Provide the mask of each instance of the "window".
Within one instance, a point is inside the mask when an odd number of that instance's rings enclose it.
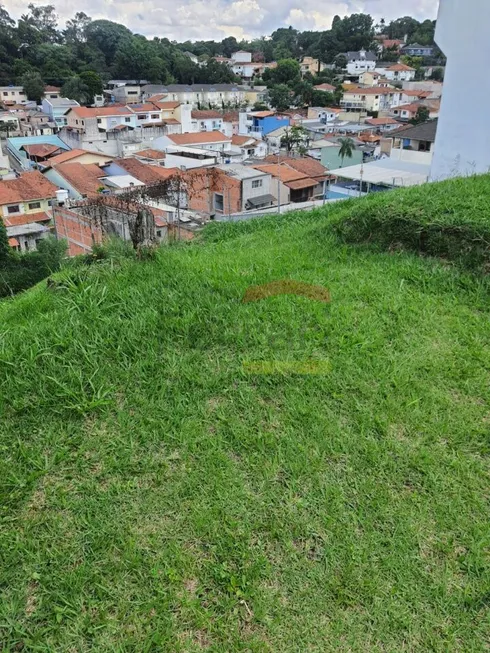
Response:
[[[157,232],[156,233],[158,238],[161,238],[162,234],[161,230],[157,230]]]
[[[39,209],[41,208],[41,203],[39,202],[32,202],[28,204],[28,207],[30,210]]]
[[[257,188],[262,187],[262,183],[263,183],[262,179],[252,180],[252,188]]]
[[[8,92],[6,91],[4,91],[3,94],[3,96],[8,96]]]
[[[101,118],[97,118],[97,124],[101,124],[102,123],[102,119]]]
[[[20,211],[20,206],[18,205],[12,205],[7,207],[7,213],[10,214],[19,213]]]
[[[223,212],[224,208],[224,199],[223,194],[215,193],[214,196],[214,206],[216,211]]]
[[[138,117],[137,115],[138,120],[145,120],[147,118],[146,114],[138,114]]]
[[[129,123],[131,120],[131,118],[129,117],[127,117],[124,119],[126,123]]]
[[[24,243],[25,249],[27,252],[29,249],[29,241],[26,239]]]
[[[158,119],[160,117],[159,114],[151,114],[151,119]]]
[[[138,93],[138,91],[128,91],[127,94],[130,95],[137,95]]]

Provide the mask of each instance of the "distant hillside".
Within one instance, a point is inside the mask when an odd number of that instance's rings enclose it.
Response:
[[[0,494],[2,498],[0,640],[5,651],[322,651],[483,651],[490,635],[487,612],[490,583],[488,541],[490,353],[488,277],[467,270],[468,247],[457,253],[451,246],[440,259],[401,251],[416,244],[399,235],[431,222],[429,242],[435,247],[434,225],[458,227],[466,244],[468,228],[486,231],[486,177],[388,193],[315,211],[209,227],[200,242],[163,248],[152,261],[136,261],[117,256],[89,266],[74,265],[23,295],[0,304]],[[288,293],[299,282],[321,288],[296,295],[276,293],[281,279]],[[352,244],[357,219],[362,243]],[[393,238],[383,237],[382,219]]]

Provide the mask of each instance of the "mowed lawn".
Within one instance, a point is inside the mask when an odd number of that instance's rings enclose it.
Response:
[[[62,275],[64,287],[36,289],[0,306],[0,488],[1,492],[0,647],[1,651],[79,652],[366,652],[489,651],[490,633],[489,429],[490,334],[488,282],[439,260],[339,243],[321,212],[249,224],[217,228],[201,243],[163,249],[154,261],[107,263]],[[331,303],[287,295],[242,303],[248,286],[289,279],[328,288]],[[319,374],[295,374],[295,363],[313,362]],[[249,373],[250,363],[261,363],[270,373]]]

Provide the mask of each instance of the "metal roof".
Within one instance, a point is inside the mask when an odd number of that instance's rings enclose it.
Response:
[[[366,182],[366,183],[383,184],[399,187],[404,187],[423,184],[427,182],[430,172],[430,165],[412,163],[388,158],[372,162],[330,170],[329,173],[338,177]]]

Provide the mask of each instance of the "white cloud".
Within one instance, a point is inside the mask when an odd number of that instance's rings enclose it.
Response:
[[[82,7],[76,7],[68,0],[53,0],[62,24],[78,10],[83,10],[94,19],[104,18],[125,24],[132,31],[150,36],[166,37],[177,41],[208,39],[220,40],[226,36],[233,35],[237,38],[248,38],[269,34],[277,28],[291,25],[298,29],[324,30],[329,28],[334,15],[344,16],[356,12],[369,12],[377,19],[384,18],[388,20],[409,14],[418,19],[435,18],[439,0],[350,0],[283,0],[279,2],[275,0],[147,0],[143,5],[133,0],[87,0]],[[27,6],[20,8],[18,0],[3,0],[3,4],[15,19],[27,11]],[[46,4],[47,0],[38,1],[34,4]]]

